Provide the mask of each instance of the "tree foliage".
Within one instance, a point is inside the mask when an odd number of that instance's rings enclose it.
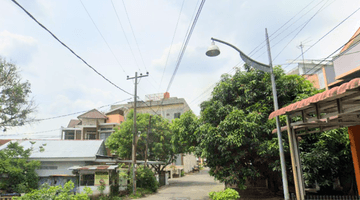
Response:
[[[146,141],[148,144],[148,160],[155,161],[162,161],[166,163],[165,165],[153,165],[153,166],[159,174],[166,166],[174,161],[175,157],[175,149],[173,143],[171,142],[172,134],[170,130],[170,123],[165,119],[159,116],[155,115],[151,116],[150,131],[149,136],[148,133],[150,114],[146,113],[137,113],[137,130],[141,133],[137,142],[137,160],[145,160]],[[115,132],[110,135],[106,142],[106,146],[118,154],[120,158],[127,159],[131,159],[132,146],[133,132],[133,111],[130,111],[126,119]]]
[[[28,193],[21,197],[14,197],[14,199],[19,200],[33,200],[37,199],[48,200],[90,200],[89,195],[92,194],[91,188],[85,187],[85,192],[80,193],[76,194],[73,193],[74,184],[72,181],[68,181],[63,188],[61,185],[57,186],[50,186],[46,184],[42,185],[40,189],[38,190],[34,190],[29,193]]]
[[[0,126],[4,131],[10,127],[23,125],[29,121],[29,114],[34,111],[34,101],[28,98],[31,92],[30,87],[30,83],[27,81],[22,81],[20,76],[19,76],[17,67],[13,64],[0,57]]]
[[[226,74],[222,76],[220,81],[213,90],[211,99],[201,104],[201,124],[198,131],[198,145],[202,151],[202,156],[207,158],[207,164],[210,168],[210,174],[219,180],[228,184],[235,184],[240,188],[244,188],[245,180],[257,179],[255,177],[261,177],[268,178],[270,188],[276,191],[281,182],[277,135],[271,133],[275,126],[275,120],[268,120],[269,114],[274,110],[271,85],[270,74],[257,70],[247,68],[245,72],[238,70],[233,76]],[[274,71],[277,88],[279,108],[305,97],[313,95],[316,91],[310,82],[299,76],[295,75],[285,75],[284,71],[279,67],[275,67]],[[286,140],[283,148],[288,151]]]
[[[354,177],[355,177],[349,138],[348,132],[347,128],[340,128],[316,134],[310,134],[301,137],[300,145],[301,159],[305,180],[307,185],[311,185],[317,182],[322,190],[327,192],[332,189],[334,181],[339,178],[344,193],[346,194],[355,192],[350,190],[356,188]]]
[[[21,193],[28,192],[32,189],[36,189],[38,186],[38,176],[35,171],[40,165],[40,161],[27,161],[31,153],[32,149],[28,149],[26,150],[16,142],[10,143],[5,150],[0,151],[0,173],[2,177],[0,180],[0,189],[5,190],[8,192],[16,192]]]

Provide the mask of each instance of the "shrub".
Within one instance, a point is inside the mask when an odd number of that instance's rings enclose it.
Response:
[[[153,172],[148,168],[141,165],[141,166],[138,167],[136,171],[136,186],[139,188],[141,188],[149,190],[152,192],[156,192],[159,186],[159,182],[157,181],[155,176]],[[130,179],[130,183],[128,187],[128,188],[131,193],[132,189],[132,174],[131,172],[129,177]]]
[[[181,177],[185,176],[185,175],[184,171],[181,171]]]
[[[233,189],[228,188],[224,191],[215,192],[211,192],[209,193],[209,197],[213,200],[235,200],[239,198],[240,198],[240,197],[237,191]]]

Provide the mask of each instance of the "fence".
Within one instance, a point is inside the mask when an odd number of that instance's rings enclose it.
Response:
[[[305,198],[305,200],[360,200],[360,197],[356,195],[350,196],[352,195],[306,195]],[[291,200],[296,200],[296,196],[293,192],[291,195]]]

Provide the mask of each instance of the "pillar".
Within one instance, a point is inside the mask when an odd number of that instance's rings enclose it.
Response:
[[[360,125],[356,125],[358,126],[354,126],[348,127],[348,131],[351,148],[353,162],[356,180],[357,186],[358,191],[360,192],[360,150]]]

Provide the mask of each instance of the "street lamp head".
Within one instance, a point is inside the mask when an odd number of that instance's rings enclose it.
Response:
[[[208,49],[206,53],[207,56],[212,57],[218,56],[220,53],[219,47],[215,45],[214,41],[212,41],[212,42]]]

